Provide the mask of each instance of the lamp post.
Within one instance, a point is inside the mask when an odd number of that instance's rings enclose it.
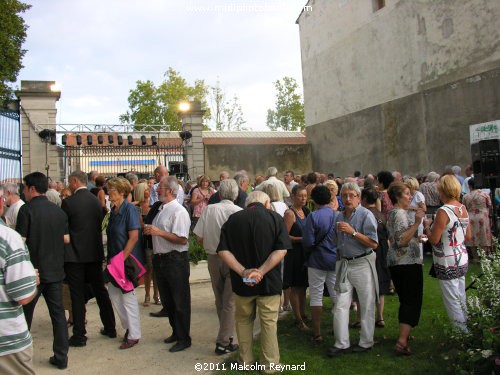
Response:
[[[203,117],[205,110],[201,108],[201,102],[190,99],[191,100],[179,103],[179,115],[181,118],[181,132],[178,133],[182,140],[183,154],[183,161],[187,168],[187,169],[184,173],[185,178],[189,180],[189,171],[195,176],[204,173],[204,154],[202,138],[203,121]]]

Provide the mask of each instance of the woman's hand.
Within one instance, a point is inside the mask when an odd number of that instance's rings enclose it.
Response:
[[[421,222],[425,215],[425,210],[421,207],[419,207],[416,211],[415,217],[415,221]]]

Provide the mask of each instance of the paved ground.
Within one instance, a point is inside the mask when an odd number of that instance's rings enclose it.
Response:
[[[195,363],[219,363],[226,357],[217,356],[214,352],[218,324],[214,304],[214,298],[205,263],[201,263],[191,270],[192,317],[191,332],[193,343],[192,347],[182,352],[170,353],[167,349],[173,344],[164,344],[162,340],[171,334],[168,318],[155,318],[149,317],[149,312],[158,311],[160,306],[151,305],[143,308],[142,303],[144,299],[144,287],[137,288],[137,295],[140,303],[141,315],[142,339],[138,345],[128,350],[118,350],[124,331],[117,320],[118,337],[114,340],[98,334],[101,325],[95,300],[90,301],[87,307],[87,332],[88,339],[87,346],[82,348],[70,348],[68,369],[62,371],[53,367],[47,362],[52,353],[52,329],[46,306],[42,297],[37,305],[32,327],[32,332],[34,343],[34,364],[37,374],[43,375],[64,373],[69,374],[187,374],[200,374],[195,369]]]

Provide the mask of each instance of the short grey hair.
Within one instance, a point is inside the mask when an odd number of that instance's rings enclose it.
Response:
[[[433,171],[432,171],[427,174],[427,180],[428,182],[432,182],[436,181],[439,177],[440,175],[437,173]]]
[[[160,184],[163,183],[168,188],[173,190],[173,195],[175,196],[178,194],[179,186],[177,179],[175,176],[165,176],[160,180]]]
[[[88,178],[86,173],[82,171],[73,171],[68,177],[69,179],[73,178],[77,180],[82,184],[86,186],[88,182]]]
[[[269,202],[270,202],[270,200],[269,196],[265,193],[261,191],[252,191],[248,196],[245,202],[245,207],[246,207],[251,204],[256,202],[260,203],[264,205]]]
[[[266,175],[267,177],[276,176],[278,173],[278,171],[276,167],[272,166],[267,169]]]
[[[224,199],[233,201],[237,198],[238,194],[239,191],[237,182],[233,179],[226,179],[222,181],[221,180],[218,193],[220,194],[221,200],[225,200]]]
[[[138,176],[132,173],[127,173],[125,177],[131,184],[134,182],[138,182]]]
[[[248,175],[244,173],[237,173],[236,175],[235,173],[234,179],[239,186],[243,181],[250,181],[250,179]]]
[[[361,190],[358,184],[353,182],[347,182],[343,184],[341,189],[341,193],[345,190],[349,190],[354,191],[359,195],[357,196],[361,196]]]
[[[460,174],[461,170],[461,167],[457,165],[453,166],[451,168],[454,174],[456,174],[456,175]]]
[[[4,193],[7,192],[11,193],[10,194],[19,196],[20,195],[19,186],[17,183],[8,182],[1,186],[2,189]]]

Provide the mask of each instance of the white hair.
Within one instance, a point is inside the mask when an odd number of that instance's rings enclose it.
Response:
[[[248,196],[245,202],[245,207],[246,207],[252,203],[256,203],[257,202],[266,205],[266,203],[270,202],[270,200],[269,196],[265,193],[261,191],[252,191]]]
[[[233,201],[237,198],[238,194],[239,191],[237,182],[233,179],[226,179],[222,181],[221,180],[218,193],[219,193],[222,200],[226,199],[229,200]]]

